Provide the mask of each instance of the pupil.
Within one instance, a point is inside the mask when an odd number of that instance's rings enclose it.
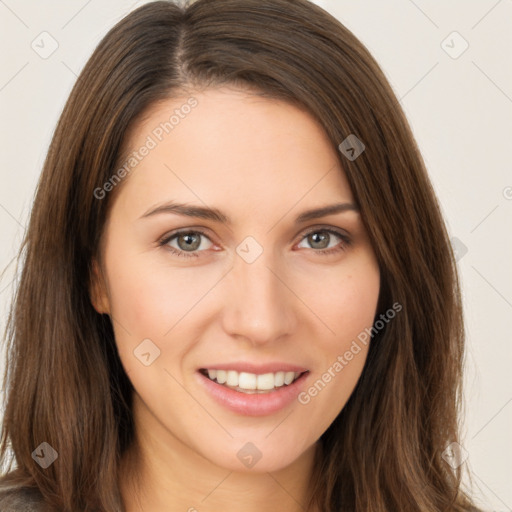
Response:
[[[182,236],[178,238],[178,243],[181,249],[183,249],[188,250],[186,249],[194,250],[198,248],[200,244],[199,236],[192,234],[188,234],[182,235]],[[184,248],[180,242],[181,240],[185,240],[185,244]]]
[[[313,246],[315,246],[315,244],[320,243],[320,247],[316,247],[319,248],[324,248],[328,246],[328,237],[327,233],[320,234],[318,233],[313,233],[310,237],[310,241]]]

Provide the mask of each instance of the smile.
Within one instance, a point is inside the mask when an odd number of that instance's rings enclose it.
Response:
[[[303,391],[310,379],[310,370],[303,366],[276,361],[263,364],[257,364],[250,362],[237,361],[236,362],[206,365],[196,371],[197,382],[209,398],[225,409],[237,414],[247,416],[263,416],[276,413],[294,404],[299,393]]]
[[[246,372],[240,372],[233,370],[207,369],[201,369],[200,372],[216,383],[239,392],[251,394],[258,393],[267,393],[291,384],[301,376],[303,372],[281,371],[262,374],[258,374]]]

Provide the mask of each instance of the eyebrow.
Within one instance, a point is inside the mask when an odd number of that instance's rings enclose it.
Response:
[[[193,205],[171,202],[169,202],[150,209],[140,217],[141,219],[164,213],[211,220],[228,225],[232,224],[231,219],[225,214],[217,208],[204,207],[197,205]],[[359,212],[359,208],[354,203],[335,203],[337,204],[328,205],[308,210],[301,213],[295,220],[296,225],[324,216],[352,211]]]

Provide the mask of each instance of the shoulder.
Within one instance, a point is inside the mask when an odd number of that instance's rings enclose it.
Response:
[[[44,512],[44,502],[40,493],[37,489],[20,487],[18,486],[0,481],[0,512]]]

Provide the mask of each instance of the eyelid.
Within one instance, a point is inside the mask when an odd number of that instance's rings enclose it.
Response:
[[[336,234],[341,237],[350,238],[350,234],[345,230],[341,228],[330,225],[313,225],[315,226],[310,226],[304,230],[301,230],[300,233],[302,237],[301,240],[305,236],[317,231],[322,231],[324,230],[328,232],[332,232]]]

